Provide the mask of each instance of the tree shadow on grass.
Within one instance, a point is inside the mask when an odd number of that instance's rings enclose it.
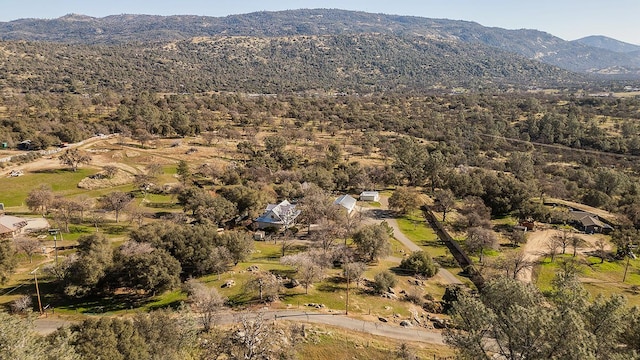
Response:
[[[129,227],[125,225],[107,225],[102,228],[104,232],[110,235],[122,235],[128,232]]]
[[[70,169],[64,168],[60,168],[56,169],[42,169],[34,170],[30,171],[30,173],[39,174],[57,174],[66,173],[70,173],[74,172]]]
[[[423,246],[434,247],[438,248],[439,247],[447,247],[444,241],[443,241],[438,238],[439,239],[427,240],[421,240],[419,244],[417,245]]]
[[[147,207],[157,209],[181,209],[180,205],[172,202],[149,202],[145,203],[146,208]],[[167,215],[166,214],[165,212],[159,212],[155,214]]]
[[[235,294],[228,297],[227,301],[227,305],[232,306],[230,307],[235,307],[248,304],[254,300],[252,296],[246,292],[240,292],[242,293]]]
[[[326,280],[320,284],[316,286],[316,289],[323,292],[331,292],[331,293],[335,292],[344,291],[343,283],[345,283],[343,278],[339,276],[333,276],[324,279]]]
[[[179,310],[182,305],[184,302],[184,300],[180,299],[166,303],[162,303],[149,306],[148,309],[152,311],[157,310],[164,309]],[[151,302],[153,301],[149,301],[147,302]]]
[[[283,278],[293,278],[296,271],[292,269],[272,269],[268,271],[274,275],[279,276]]]
[[[142,306],[146,303],[151,301],[148,295],[127,293],[125,294],[93,295],[81,298],[73,298],[57,296],[48,304],[54,307],[65,308],[69,310],[74,310],[78,313],[87,314],[98,314],[126,310],[130,310]]]

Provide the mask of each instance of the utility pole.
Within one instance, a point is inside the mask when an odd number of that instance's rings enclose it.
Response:
[[[345,315],[348,315],[349,303],[349,288],[350,280],[349,267],[347,266],[346,265],[345,269],[347,281],[346,286],[346,298],[345,311]]]
[[[627,261],[625,267],[624,273],[622,281],[624,283],[626,279],[628,269],[630,260],[630,255],[628,252],[627,257]]]
[[[622,281],[624,283],[626,279],[628,269],[630,260],[630,258],[633,254],[631,250],[630,245],[627,245],[626,249],[626,253],[627,261],[625,267],[624,273]],[[630,240],[628,240],[628,244],[630,244]]]
[[[43,310],[41,300],[38,283],[37,276],[37,272],[39,269],[39,267],[38,267],[32,271],[31,274],[35,275],[34,276],[36,290],[37,294],[39,309],[40,314],[43,314]]]
[[[59,230],[57,229],[49,229],[49,233],[53,236],[54,240],[54,246],[55,260],[55,264],[58,265],[58,256],[57,239],[57,235],[59,232]],[[60,233],[61,237],[61,240],[63,240],[62,238],[62,234]]]

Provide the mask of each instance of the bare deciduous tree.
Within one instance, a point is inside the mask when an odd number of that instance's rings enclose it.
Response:
[[[356,287],[359,287],[359,285],[362,280],[362,276],[367,269],[367,265],[362,262],[351,262],[343,264],[343,272],[342,270],[343,275],[348,282],[353,281],[356,283]]]
[[[89,210],[94,207],[95,203],[95,200],[85,194],[81,194],[83,195],[76,196],[73,200],[77,205],[77,209],[80,213],[80,221],[84,223],[84,218],[85,212]]]
[[[605,240],[600,238],[596,240],[595,244],[596,248],[596,253],[598,257],[599,257],[601,261],[600,263],[603,263],[606,255],[606,250],[607,244]]]
[[[58,195],[52,202],[50,207],[53,211],[53,216],[54,218],[64,230],[65,232],[69,232],[69,224],[72,220],[74,213],[78,210],[79,206],[75,201],[66,199]]]
[[[560,233],[553,236],[553,237],[557,242],[558,246],[562,248],[562,254],[565,254],[567,246],[570,244],[571,240],[571,231],[567,229],[563,229]]]
[[[291,358],[293,348],[299,337],[296,335],[298,327],[279,327],[274,323],[269,323],[265,318],[264,313],[252,314],[244,313],[239,316],[237,328],[228,337],[228,344],[224,347],[228,349],[222,352],[228,354],[230,359],[243,359],[247,360],[270,359],[282,359]]]
[[[117,173],[118,172],[118,168],[115,166],[111,165],[107,165],[103,167],[104,174],[106,178],[110,179],[114,177]]]
[[[135,202],[131,202],[126,206],[125,210],[128,215],[130,221],[133,225],[134,223],[138,226],[142,226],[146,213],[142,207],[136,203]]]
[[[99,201],[101,208],[107,211],[115,211],[115,220],[117,224],[120,212],[127,207],[127,205],[133,200],[130,194],[118,191],[104,195]]]
[[[310,237],[312,241],[324,251],[327,252],[335,245],[336,239],[338,236],[337,229],[334,223],[324,219],[321,220],[317,229],[310,233]]]
[[[501,257],[496,261],[495,266],[497,268],[506,271],[506,276],[517,280],[518,275],[527,269],[530,269],[535,263],[528,259],[527,255],[522,251],[518,251],[507,254]]]
[[[265,301],[269,302],[274,301],[278,298],[278,294],[280,289],[280,283],[274,275],[270,273],[259,273],[252,279],[246,283],[246,290],[251,291],[257,291],[259,296],[260,302]]]
[[[15,248],[19,251],[24,252],[29,258],[30,263],[32,263],[32,258],[35,253],[41,250],[42,247],[40,243],[37,239],[26,237],[18,237],[14,241]]]
[[[305,287],[305,294],[308,294],[308,289],[311,284],[322,279],[324,275],[324,270],[315,260],[311,254],[303,253],[298,253],[298,254],[286,256],[281,259],[281,263],[295,267],[297,280]]]
[[[12,302],[10,306],[13,313],[23,313],[31,309],[33,303],[32,300],[31,296],[27,295],[23,295]]]
[[[205,331],[208,332],[215,325],[215,321],[217,314],[223,306],[225,301],[225,298],[219,294],[215,288],[208,287],[197,280],[191,279],[184,284],[188,295],[188,298],[191,303],[193,308],[200,316],[199,320]]]
[[[577,248],[586,244],[586,241],[580,237],[576,235],[570,237],[569,242],[573,249],[573,257],[576,257],[577,252]]]
[[[435,192],[434,197],[436,207],[442,214],[442,221],[445,222],[447,213],[452,209],[455,204],[455,199],[453,193],[448,189],[446,190],[439,190]]]
[[[553,237],[550,237],[545,244],[545,248],[546,252],[545,255],[547,255],[551,257],[551,262],[555,262],[555,258],[558,253],[558,248],[560,245],[560,243],[557,238]]]
[[[465,243],[468,249],[473,252],[478,252],[479,256],[479,260],[482,264],[483,261],[484,249],[493,249],[497,247],[498,241],[496,236],[494,232],[488,229],[476,227],[468,228],[467,234],[467,238]]]
[[[53,193],[51,189],[48,185],[42,185],[37,188],[30,191],[25,201],[26,204],[31,211],[40,211],[43,216],[44,216],[49,206],[53,200]]]
[[[217,135],[216,133],[212,131],[208,131],[201,134],[201,135],[207,146],[211,146],[213,142],[217,137]]]

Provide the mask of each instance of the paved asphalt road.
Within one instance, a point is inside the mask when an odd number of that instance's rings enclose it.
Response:
[[[416,327],[403,327],[381,322],[366,321],[349,317],[339,313],[333,313],[292,310],[283,310],[281,311],[263,311],[264,318],[268,320],[283,321],[283,320],[301,323],[311,323],[324,324],[350,330],[381,336],[404,341],[420,342],[443,345],[444,344],[442,335],[440,331]],[[48,334],[53,332],[60,327],[73,324],[73,322],[54,317],[48,317],[35,320],[35,330],[41,334]],[[218,317],[217,324],[227,324],[237,322],[241,313],[233,313],[229,311],[222,314]],[[251,312],[247,316],[255,316],[259,312]]]

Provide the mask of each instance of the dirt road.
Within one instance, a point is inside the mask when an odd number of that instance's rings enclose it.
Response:
[[[9,162],[5,162],[6,167],[0,171],[0,176],[8,176],[12,170],[20,170],[26,173],[31,171],[47,169],[58,168],[61,166],[58,157],[61,151],[73,148],[85,148],[100,141],[103,141],[109,137],[100,137],[96,136],[77,143],[73,143],[62,149],[54,149],[56,151],[37,159],[34,161],[22,164],[16,164]]]

